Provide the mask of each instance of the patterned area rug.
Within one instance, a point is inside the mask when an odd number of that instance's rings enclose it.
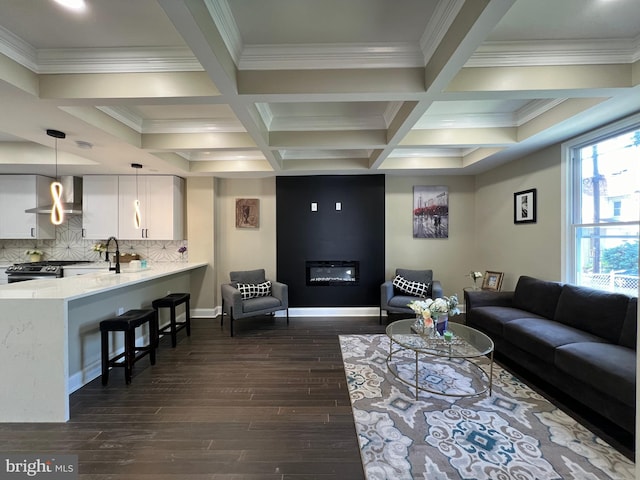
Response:
[[[496,480],[568,480],[633,479],[635,466],[631,461],[499,366],[493,365],[493,395],[459,398],[420,392],[416,401],[415,389],[404,384],[389,373],[386,361],[390,349],[387,335],[340,335],[341,348],[366,479],[414,479],[447,480],[451,479]],[[441,363],[428,362],[428,358],[421,355],[418,367],[419,381],[435,386],[442,382],[459,385],[465,391],[465,361],[448,369]],[[409,380],[415,377],[415,357],[411,354],[412,361],[398,367],[400,375]]]

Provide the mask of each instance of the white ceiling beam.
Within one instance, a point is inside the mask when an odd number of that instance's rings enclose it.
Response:
[[[40,97],[44,99],[94,99],[96,105],[100,105],[100,99],[118,98],[135,99],[158,98],[175,98],[217,96],[221,94],[205,72],[176,72],[170,73],[157,73],[70,74],[46,75],[40,75]]]
[[[422,116],[440,92],[444,90],[446,86],[513,4],[515,0],[467,0],[459,9],[452,23],[431,56],[424,70],[424,80],[425,95],[421,98],[420,102],[409,111],[399,112],[400,121],[394,123],[394,130],[389,132],[388,146],[381,151],[374,152],[370,159],[370,168],[375,169],[380,167],[383,161],[393,150]]]
[[[358,131],[351,130],[347,131],[336,131],[280,132],[271,132],[269,136],[270,140],[270,148],[275,149],[320,149],[324,148],[335,149],[381,148],[386,145],[386,130],[364,130]]]
[[[188,133],[166,134],[143,134],[141,147],[146,150],[153,151],[174,151],[200,149],[240,149],[255,148],[256,144],[250,135],[246,133],[235,132],[215,133]]]
[[[413,130],[398,144],[403,147],[414,147],[423,145],[434,146],[442,146],[447,145],[451,146],[474,145],[497,146],[505,146],[513,144],[517,142],[517,128],[513,127],[502,127],[500,128],[473,128],[451,129]]]
[[[225,38],[213,19],[216,10],[212,2],[200,0],[186,0],[179,2],[172,0],[157,0],[170,20],[194,53],[211,79],[219,89],[223,96],[228,100],[228,104],[254,141],[257,146],[263,151],[266,158],[273,169],[278,171],[281,167],[281,159],[268,150],[267,129],[257,113],[253,104],[245,101],[238,97],[237,76],[238,72],[233,56],[225,44]]]
[[[520,91],[551,92],[559,92],[566,91],[565,96],[574,91],[580,91],[584,96],[586,91],[593,90],[629,88],[633,86],[632,68],[631,64],[612,64],[608,65],[581,65],[551,66],[472,68],[463,68],[447,86],[446,92],[516,92]]]

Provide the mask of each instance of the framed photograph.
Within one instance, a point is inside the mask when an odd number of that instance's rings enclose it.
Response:
[[[236,210],[235,214],[236,228],[259,228],[259,199],[236,199]]]
[[[537,189],[531,189],[514,193],[514,224],[531,223],[536,223],[536,197]]]
[[[449,211],[448,208],[448,186],[413,186],[413,238],[448,238]]]
[[[504,273],[500,272],[486,271],[483,278],[482,289],[483,290],[500,291],[502,284]]]

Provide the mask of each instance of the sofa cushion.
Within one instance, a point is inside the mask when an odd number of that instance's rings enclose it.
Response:
[[[401,308],[405,308],[410,311],[408,304],[418,299],[417,297],[405,295],[396,295],[388,301],[388,305],[392,307]]]
[[[525,276],[520,276],[514,292],[513,307],[530,312],[548,319],[553,319],[557,305],[558,299],[562,290],[562,283],[547,281]]]
[[[236,288],[240,291],[242,299],[245,300],[257,297],[262,297],[271,295],[271,281],[266,281],[258,284],[252,283],[238,283]]]
[[[409,281],[424,283],[432,283],[433,279],[433,271],[429,269],[423,270],[397,269],[396,270],[396,275],[399,275]]]
[[[621,294],[602,291],[568,284],[563,287],[554,319],[559,322],[563,323],[605,339],[614,344],[619,341],[623,325],[627,312],[629,297]]]
[[[275,297],[271,296],[266,296],[262,297],[256,297],[242,302],[242,309],[243,313],[256,312],[263,310],[273,309],[281,306],[280,300]]]
[[[560,370],[570,375],[597,390],[610,396],[631,407],[635,407],[635,392],[636,354],[634,350],[614,344],[585,342],[568,344],[558,347],[555,357],[555,366]]]
[[[400,275],[396,275],[393,280],[392,283],[395,288],[398,291],[404,294],[413,296],[422,297],[426,297],[428,293],[429,289],[429,283],[424,283],[412,281],[406,279]]]
[[[504,338],[504,325],[511,321],[522,318],[533,318],[542,319],[544,318],[522,310],[508,307],[496,306],[485,306],[473,308],[467,319],[467,324],[472,327],[478,328],[492,336],[499,338]]]
[[[241,271],[230,271],[230,280],[232,284],[241,283],[251,283],[256,284],[264,282],[266,280],[265,275],[265,269],[255,269],[257,270]]]
[[[605,342],[605,340],[591,334],[564,324],[551,320],[536,318],[521,318],[510,321],[504,325],[504,339],[526,352],[548,363],[553,365],[556,348],[567,344],[585,342]]]
[[[637,348],[637,307],[638,299],[634,297],[630,299],[627,310],[627,312],[618,343],[623,346],[636,350]]]

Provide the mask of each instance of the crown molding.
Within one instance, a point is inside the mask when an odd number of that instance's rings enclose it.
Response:
[[[271,124],[274,117],[270,106],[266,103],[260,102],[262,103],[255,103],[255,107],[267,130],[270,130]]]
[[[42,49],[38,50],[5,28],[0,27],[0,53],[32,71],[38,74],[89,73],[157,72],[194,71],[203,71],[202,66],[190,50],[186,47],[108,48],[56,49]]]
[[[364,116],[354,117],[334,115],[326,115],[316,116],[311,115],[303,117],[297,116],[290,116],[274,117],[269,128],[270,131],[303,131],[370,130],[386,129],[387,127],[385,120],[381,115]]]
[[[220,133],[239,132],[246,132],[246,130],[239,121],[231,119],[203,119],[199,120],[143,120],[142,125],[142,134],[162,134],[185,133],[199,133],[216,132]]]
[[[519,127],[523,125],[564,102],[567,99],[561,98],[556,98],[554,99],[536,100],[529,102],[521,108],[515,112],[515,126]]]
[[[183,120],[171,119],[151,120],[145,119],[137,115],[127,108],[119,106],[98,106],[96,108],[140,134],[158,134],[191,133],[226,132],[246,132],[244,126],[237,120],[228,118],[224,119],[195,119]]]
[[[205,5],[213,21],[216,25],[225,45],[236,65],[238,65],[241,54],[243,50],[243,44],[241,36],[230,7],[226,0],[205,0]]]
[[[513,112],[460,114],[453,117],[449,114],[435,115],[424,115],[416,124],[413,129],[417,130],[424,129],[436,129],[489,128],[512,127],[519,127],[557,106],[567,99],[558,98],[556,99],[543,99],[531,101],[519,109]]]
[[[246,45],[242,52],[238,66],[240,70],[269,70],[278,69],[291,70],[314,69],[369,68],[395,68],[424,67],[423,55],[417,44],[397,43],[328,44],[280,45]]]
[[[515,126],[515,116],[513,112],[501,112],[499,113],[471,113],[455,115],[453,118],[451,114],[431,115],[425,115],[416,123],[412,130],[449,129],[486,128],[511,127]]]
[[[419,41],[420,48],[423,54],[423,63],[426,65],[442,40],[465,2],[465,0],[456,0],[452,1],[440,1],[436,6],[435,12],[428,22],[424,32]]]
[[[280,151],[283,160],[305,160],[328,159],[358,158],[363,159],[368,159],[371,154],[371,150],[361,149],[338,150],[332,149],[303,149],[284,149]]]
[[[640,39],[606,39],[594,41],[545,41],[487,42],[480,46],[465,65],[465,67],[533,66],[552,65],[571,65],[633,63],[640,55]]]
[[[37,54],[38,73],[47,74],[72,73],[103,73],[150,72],[203,71],[202,66],[189,49],[185,47],[146,47],[144,48],[94,48],[72,49],[49,49],[39,50]]]
[[[383,116],[385,123],[385,128],[388,128],[398,112],[402,106],[404,102],[400,101],[391,101],[387,103]]]
[[[388,156],[388,158],[427,158],[450,157],[457,158],[468,154],[470,149],[465,147],[453,147],[447,148],[431,147],[417,148],[414,147],[410,148],[395,148]]]
[[[113,106],[96,106],[96,108],[111,117],[127,126],[135,131],[139,134],[143,133],[143,118],[135,114],[129,109],[125,107]]]
[[[36,72],[38,67],[37,60],[37,50],[32,46],[5,28],[0,26],[0,53],[6,56],[12,60],[32,71]]]

